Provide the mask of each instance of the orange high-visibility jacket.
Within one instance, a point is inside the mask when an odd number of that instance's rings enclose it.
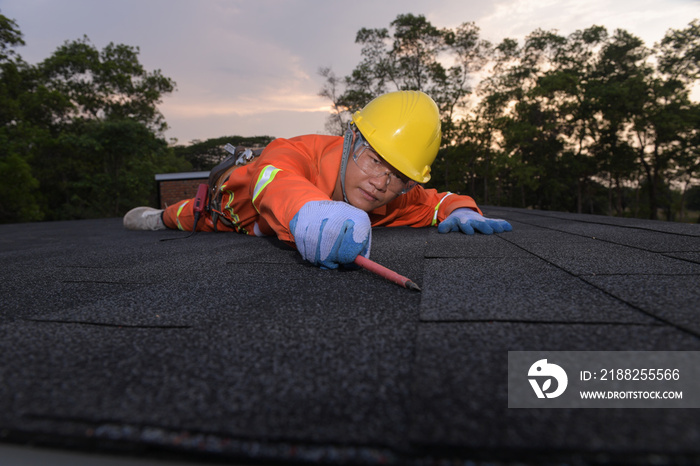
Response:
[[[311,201],[330,200],[335,188],[340,169],[344,138],[336,136],[307,135],[288,139],[277,139],[270,143],[256,160],[233,171],[229,178],[222,186],[223,195],[221,203],[222,214],[235,226],[230,229],[219,222],[217,229],[266,236],[276,235],[280,240],[294,243],[294,239],[288,224],[304,204]],[[447,217],[455,208],[466,207],[481,213],[472,197],[447,193],[439,193],[434,189],[426,189],[418,186],[388,204],[369,213],[372,226],[410,226],[419,227],[436,225]],[[163,216],[166,227],[190,230],[194,227],[192,207],[194,203],[192,199],[181,201],[167,208]],[[213,231],[212,217],[206,214],[197,226],[198,230]]]

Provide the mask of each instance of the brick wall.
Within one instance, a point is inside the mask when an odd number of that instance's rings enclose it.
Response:
[[[157,180],[158,186],[158,192],[160,208],[165,208],[181,200],[193,198],[196,194],[199,184],[208,182],[208,172],[204,177],[192,178]]]

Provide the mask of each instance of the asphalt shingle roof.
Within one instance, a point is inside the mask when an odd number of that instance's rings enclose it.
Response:
[[[413,279],[424,291],[412,292],[364,271],[324,271],[304,263],[295,251],[277,241],[232,234],[201,234],[179,241],[158,241],[183,235],[179,232],[132,232],[124,230],[119,219],[0,226],[1,279],[0,342],[0,441],[57,445],[102,451],[173,452],[222,459],[404,464],[460,460],[585,461],[700,462],[700,417],[694,409],[509,409],[507,397],[508,350],[700,350],[700,226],[507,208],[485,207],[487,216],[508,218],[515,231],[495,236],[439,235],[435,229],[387,228],[373,230],[372,259]]]

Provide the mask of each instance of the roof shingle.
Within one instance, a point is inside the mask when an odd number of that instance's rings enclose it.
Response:
[[[232,234],[199,234],[182,241],[158,241],[184,233],[124,231],[119,219],[0,226],[1,279],[0,344],[0,442],[38,442],[82,448],[171,451],[228,458],[341,463],[419,463],[442,460],[614,461],[624,457],[647,463],[662,459],[700,461],[700,417],[691,409],[509,409],[507,397],[507,351],[522,350],[700,350],[700,226],[486,206],[486,216],[508,218],[515,231],[493,236],[439,235],[435,229],[379,228],[373,232],[372,259],[414,280],[424,292],[412,293],[366,271],[323,271],[303,262],[295,251],[277,241]]]

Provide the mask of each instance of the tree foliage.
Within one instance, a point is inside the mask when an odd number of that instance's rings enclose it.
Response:
[[[385,28],[373,29],[364,28],[358,31],[355,42],[362,46],[362,60],[344,80],[337,78],[330,69],[322,69],[320,74],[326,78],[326,84],[320,95],[330,99],[334,110],[332,117],[335,121],[332,126],[336,134],[342,134],[351,115],[362,107],[372,98],[393,89],[404,90],[421,90],[431,95],[438,105],[442,114],[443,131],[451,135],[456,110],[465,104],[466,97],[471,91],[469,74],[478,71],[485,60],[490,44],[478,38],[478,29],[473,23],[466,23],[454,30],[436,28],[422,15],[405,14],[397,17],[391,24],[391,31]],[[448,52],[451,59],[448,65],[442,63]],[[340,91],[341,83],[346,87]]]
[[[24,62],[15,49],[24,44],[21,33],[15,22],[0,14],[0,180],[0,222],[85,218],[121,215],[134,205],[151,203],[155,195],[154,173],[187,170],[189,163],[177,157],[161,136],[167,125],[157,108],[163,96],[175,90],[175,83],[157,71],[147,72],[138,60],[139,48],[118,44],[110,44],[100,51],[86,38],[65,42],[49,57],[33,67]]]
[[[208,139],[204,141],[194,140],[188,146],[181,145],[173,147],[175,154],[190,163],[194,170],[201,171],[207,171],[211,169],[225,158],[231,154],[223,148],[228,144],[250,148],[264,147],[275,138],[271,136],[256,136],[252,137],[232,136],[226,136],[222,137]]]
[[[28,146],[38,131],[24,121],[23,114],[32,114],[39,96],[29,96],[31,89],[25,79],[27,66],[15,52],[14,47],[24,45],[21,33],[15,22],[0,14],[0,195],[0,222],[42,219],[42,213],[38,200],[39,183],[34,175],[30,164],[31,156]]]
[[[431,185],[442,189],[469,192],[481,202],[561,210],[655,217],[660,210],[668,220],[684,213],[685,193],[694,193],[700,176],[700,106],[690,99],[690,91],[700,78],[700,23],[695,19],[683,30],[670,30],[655,47],[647,47],[642,40],[622,29],[611,33],[597,24],[564,37],[556,31],[535,30],[521,43],[508,37],[495,46],[479,38],[479,29],[470,22],[453,29],[436,29],[423,16],[399,15],[387,29],[360,29],[355,42],[361,45],[362,60],[345,79],[337,78],[329,68],[322,71],[327,84],[321,94],[333,101],[335,129],[342,129],[352,112],[385,91],[407,89],[423,90],[434,98],[442,112],[443,146],[434,165]],[[671,192],[681,192],[679,202]]]
[[[65,97],[68,102],[67,108],[57,116],[65,123],[79,118],[103,120],[128,118],[140,122],[156,133],[161,132],[167,128],[164,118],[157,109],[163,95],[170,93],[175,89],[175,84],[171,79],[164,76],[159,71],[147,72],[138,61],[139,48],[125,45],[109,43],[102,51],[97,50],[86,36],[82,39],[66,42],[55,51],[53,55],[38,65],[37,70],[42,82],[49,90],[54,91]]]

